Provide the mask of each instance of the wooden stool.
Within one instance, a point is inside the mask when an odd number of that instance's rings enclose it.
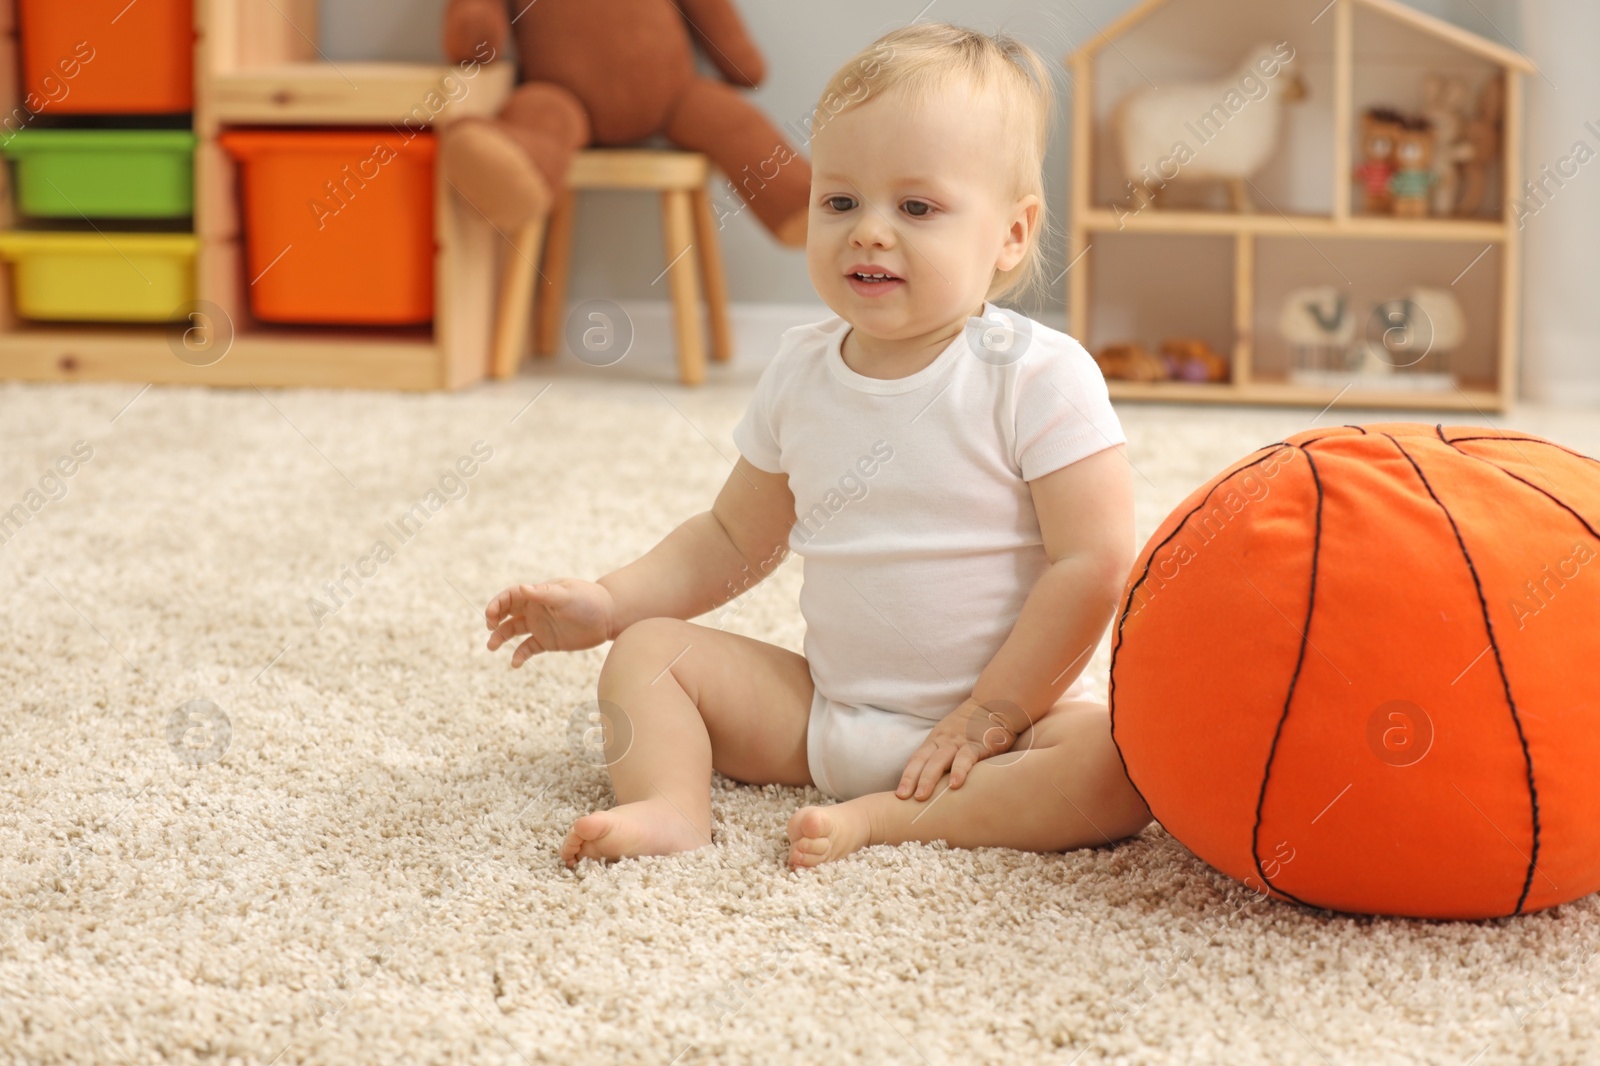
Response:
[[[514,377],[524,349],[531,316],[534,326],[534,351],[541,356],[555,355],[559,348],[568,279],[577,194],[581,189],[639,189],[660,191],[668,279],[674,314],[680,378],[684,384],[701,384],[705,373],[705,341],[699,318],[702,278],[710,321],[712,358],[722,363],[732,358],[725,271],[707,187],[711,164],[701,153],[651,149],[592,149],[580,151],[574,158],[567,191],[559,196],[547,219],[536,219],[516,235],[503,275],[490,372],[498,379]],[[533,276],[542,251],[543,268],[537,284]]]

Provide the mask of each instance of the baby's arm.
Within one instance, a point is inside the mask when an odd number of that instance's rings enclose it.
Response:
[[[763,472],[741,456],[710,510],[691,517],[639,559],[599,579],[599,584],[611,592],[617,606],[611,638],[636,621],[651,617],[693,618],[726,603],[764,578],[786,557],[789,532],[795,520],[795,505],[786,474]]]
[[[1055,703],[1087,665],[1115,613],[1122,589],[1135,559],[1133,487],[1125,446],[1118,444],[1029,482],[1046,552],[1052,564],[1033,587],[1009,637],[981,674],[972,695],[981,703],[993,701],[1022,713],[1010,723],[1020,732]]]
[[[485,611],[491,652],[518,635],[529,634],[513,655],[513,668],[541,651],[586,649],[615,638],[633,622],[652,617],[692,618],[723,604],[764,579],[785,557],[789,532],[794,522],[794,504],[786,474],[767,474],[741,457],[710,510],[687,519],[641,558],[593,582],[564,578],[535,585],[515,585],[499,593]]]

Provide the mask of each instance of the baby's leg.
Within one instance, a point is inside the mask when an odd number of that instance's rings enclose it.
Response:
[[[618,806],[577,819],[561,848],[562,858],[570,867],[583,857],[606,859],[690,850],[710,844],[710,775],[713,768],[735,779],[752,783],[811,784],[806,744],[813,689],[808,663],[801,655],[757,640],[677,619],[661,617],[639,621],[618,635],[601,670],[597,696],[620,710],[621,728],[608,732],[606,757]]]
[[[870,844],[944,840],[952,847],[996,846],[1046,852],[1103,844],[1137,833],[1150,822],[1150,814],[1128,780],[1111,739],[1107,707],[1089,702],[1059,702],[1019,738],[1013,750],[975,765],[960,789],[950,790],[948,772],[928,800],[899,799],[893,791],[870,794],[833,806],[801,808],[789,821],[790,867],[818,865]]]

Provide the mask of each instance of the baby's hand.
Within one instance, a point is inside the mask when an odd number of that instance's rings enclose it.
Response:
[[[534,654],[552,650],[578,650],[597,646],[610,638],[615,606],[611,593],[603,585],[564,577],[548,583],[514,586],[503,591],[492,600],[486,611],[487,627],[493,631],[486,647],[492,652],[517,635],[530,634],[515,650],[511,665],[517,668]]]
[[[951,776],[950,788],[960,788],[976,762],[1010,751],[1019,736],[1001,716],[969,697],[958,709],[940,720],[909,760],[894,794],[899,798],[927,799],[947,770]]]

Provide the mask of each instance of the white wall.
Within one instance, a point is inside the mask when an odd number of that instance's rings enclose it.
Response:
[[[1529,79],[1527,167],[1528,176],[1543,186],[1537,198],[1523,196],[1526,266],[1524,286],[1525,394],[1557,402],[1600,406],[1600,218],[1600,156],[1580,165],[1579,158],[1600,153],[1600,68],[1594,63],[1593,48],[1600,39],[1600,6],[1589,0],[1524,0],[1526,52],[1542,71]]]
[[[1525,385],[1529,395],[1600,403],[1600,213],[1600,164],[1598,159],[1530,221],[1526,230]],[[1574,141],[1586,137],[1600,151],[1600,134],[1585,133],[1584,122],[1600,119],[1600,69],[1589,54],[1600,37],[1600,5],[1591,0],[1411,0],[1412,5],[1527,53],[1545,73],[1529,80],[1528,170],[1535,172],[1570,153]],[[920,14],[928,0],[817,0],[804,4],[778,0],[743,0],[740,10],[769,57],[769,82],[750,97],[779,122],[797,122],[812,109],[821,84],[848,56],[883,32]],[[623,300],[661,298],[651,283],[663,266],[657,212],[647,197],[591,193],[580,210],[572,290],[575,299],[602,295]],[[322,46],[331,59],[436,59],[443,0],[323,0]],[[935,0],[925,16],[1015,34],[1055,62],[1133,4],[1131,0]],[[724,236],[733,299],[746,302],[816,304],[800,253],[778,247],[745,211],[730,222]],[[1067,201],[1068,143],[1066,78],[1058,71],[1061,107],[1048,162],[1050,207],[1061,225]],[[1061,239],[1053,235],[1048,243],[1052,278],[1065,267]],[[1032,312],[1060,314],[1060,297]]]

